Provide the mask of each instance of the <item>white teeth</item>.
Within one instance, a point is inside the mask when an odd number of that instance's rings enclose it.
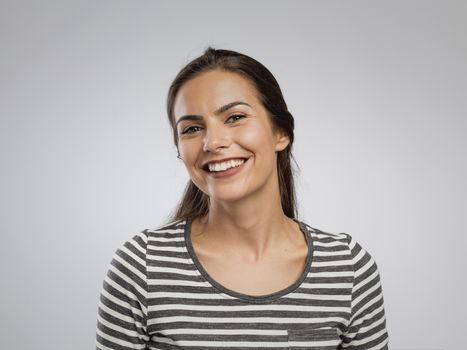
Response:
[[[219,171],[224,171],[230,168],[239,166],[245,162],[245,160],[241,159],[233,159],[235,160],[230,160],[225,162],[219,163],[208,164],[209,170],[212,171],[218,172]]]

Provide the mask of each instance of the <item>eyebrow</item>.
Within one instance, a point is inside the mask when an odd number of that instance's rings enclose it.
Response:
[[[248,103],[240,101],[234,101],[222,106],[216,110],[215,109],[214,114],[218,115],[238,105],[245,105],[251,108],[252,108]],[[176,123],[175,126],[176,128],[180,122],[186,120],[201,120],[203,116],[197,115],[185,115],[181,117],[180,117]]]

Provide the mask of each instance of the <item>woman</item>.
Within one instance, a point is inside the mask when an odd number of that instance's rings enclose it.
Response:
[[[248,56],[233,51],[209,49],[181,70],[170,87],[167,102],[167,111],[178,153],[191,177],[178,208],[168,221],[157,228],[144,230],[125,243],[115,254],[104,282],[99,304],[96,349],[337,349],[387,349],[388,340],[380,279],[376,262],[349,234],[332,234],[321,231],[297,219],[294,185],[291,166],[294,120],[288,110],[277,81],[263,65]]]

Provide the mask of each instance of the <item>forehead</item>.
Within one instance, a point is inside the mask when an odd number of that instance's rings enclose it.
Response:
[[[246,102],[254,108],[259,107],[260,103],[257,97],[257,92],[254,86],[250,81],[239,74],[225,71],[215,70],[204,73],[199,76],[188,81],[181,87],[177,94],[174,104],[174,113],[175,119],[186,114],[196,114],[209,113],[226,104],[235,101],[241,101]]]

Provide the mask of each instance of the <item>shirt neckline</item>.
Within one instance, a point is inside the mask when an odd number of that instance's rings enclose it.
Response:
[[[213,287],[221,292],[244,301],[255,303],[269,303],[283,296],[296,290],[303,282],[309,273],[311,268],[311,263],[313,256],[313,243],[311,236],[304,223],[297,219],[292,218],[299,226],[306,239],[308,250],[305,266],[299,278],[294,283],[283,289],[269,294],[256,296],[257,295],[249,295],[232,290],[224,286],[212,278],[199,261],[194,250],[191,238],[191,233],[192,219],[188,217],[185,221],[184,234],[184,238],[186,248],[190,256],[196,267],[205,280],[207,280]]]

